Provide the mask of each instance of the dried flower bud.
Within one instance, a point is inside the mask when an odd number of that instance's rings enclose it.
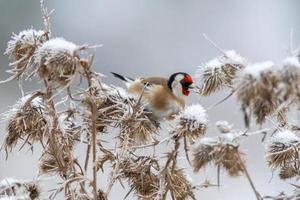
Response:
[[[288,130],[283,130],[274,134],[270,140],[267,146],[266,160],[267,160],[269,166],[274,169],[280,169],[280,177],[283,179],[292,177],[300,174],[299,167],[300,167],[300,163],[298,159],[300,144],[299,145],[300,139],[294,133]]]
[[[194,192],[193,194],[192,188],[192,184],[188,179],[183,170],[184,169],[175,169],[173,170],[169,169],[165,175],[166,188],[170,191],[172,198],[178,200],[186,200],[190,198],[195,199]]]
[[[278,87],[278,95],[281,101],[291,100],[294,98],[299,96],[300,72],[300,63],[297,57],[289,57],[284,60],[282,65],[278,71],[280,74],[280,87]]]
[[[141,158],[133,159],[129,159],[124,161],[120,163],[121,174],[122,178],[123,178],[127,179],[132,189],[140,199],[152,199],[156,194],[159,188],[159,180],[157,176],[153,172],[153,164],[151,159],[143,157],[139,157]]]
[[[135,100],[129,100],[127,105],[125,105],[123,113],[123,115],[120,119],[120,123],[116,125],[121,129],[119,137],[120,137],[121,141],[122,141],[126,142],[121,144],[123,145],[128,146],[135,145],[144,144],[148,142],[154,134],[158,132],[159,125],[156,120],[152,117],[151,113],[147,112],[144,107],[143,105],[138,105]]]
[[[24,139],[26,144],[27,142],[32,143],[38,141],[42,141],[44,137],[47,137],[48,129],[48,122],[47,117],[44,113],[44,107],[41,98],[37,97],[32,100],[32,95],[27,95],[19,100],[16,105],[13,106],[11,110],[7,112],[5,118],[8,120],[7,133],[4,144],[6,149],[11,148],[16,145],[19,139]]]
[[[201,81],[203,81],[200,91],[201,94],[206,96],[224,87],[227,87],[232,88],[232,82],[235,76],[237,71],[245,67],[247,61],[239,55],[238,55],[235,51],[231,50],[230,51],[226,51],[224,56],[217,58],[215,58],[207,63],[198,70],[196,74],[196,77],[200,78]]]
[[[238,146],[230,140],[226,140],[226,138],[222,137],[218,139],[208,138],[204,138],[200,140],[198,147],[195,148],[194,152],[194,156],[193,165],[194,171],[198,171],[209,163],[213,163],[215,166],[219,166],[226,170],[230,176],[234,177],[240,175],[243,171],[244,160],[240,159],[242,154],[238,149]]]
[[[245,122],[246,125],[249,126],[249,116],[254,115],[258,124],[262,124],[265,120],[265,117],[273,113],[278,105],[278,99],[276,93],[276,89],[279,81],[279,77],[273,69],[274,65],[272,62],[268,61],[269,62],[260,63],[249,65],[237,75],[234,86],[236,93],[237,100],[241,102],[242,108],[244,112],[246,121]]]
[[[11,77],[14,78],[19,78],[27,68],[36,49],[43,43],[47,40],[47,38],[45,32],[40,30],[38,31],[33,29],[30,29],[22,31],[18,34],[13,34],[11,40],[8,42],[6,51],[5,52],[12,60],[13,62],[9,64],[14,68],[8,72],[15,74]]]
[[[177,117],[176,122],[177,120],[179,125],[177,129],[178,130],[174,130],[179,132],[179,136],[185,136],[191,139],[195,139],[204,134],[208,123],[206,111],[204,109],[200,104],[195,104],[185,108]]]
[[[62,38],[55,38],[46,42],[39,48],[37,50],[34,56],[34,60],[36,68],[36,74],[39,79],[44,79],[52,83],[57,83],[60,85],[66,85],[75,79],[75,78],[78,73],[82,69],[79,52],[83,48],[78,46],[71,42],[69,42]]]

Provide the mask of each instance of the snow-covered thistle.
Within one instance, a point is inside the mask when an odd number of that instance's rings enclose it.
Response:
[[[273,135],[270,139],[267,145],[267,149],[266,158],[269,166],[273,169],[279,169],[280,171],[280,178],[284,179],[289,178],[295,177],[300,175],[299,151],[300,147],[300,138],[295,135],[295,133],[289,130],[281,130]]]
[[[52,83],[57,83],[60,85],[67,85],[71,81],[73,81],[77,74],[79,76],[79,72],[84,70],[81,68],[85,67],[84,61],[80,56],[79,52],[87,47],[79,46],[62,38],[53,38],[46,42],[35,52],[34,59],[34,63],[36,70],[36,74],[38,78],[42,80],[46,80]]]
[[[47,35],[44,31],[40,30],[29,29],[27,30],[22,31],[18,34],[13,34],[10,41],[8,42],[6,51],[5,52],[9,57],[12,61],[9,65],[13,68],[7,72],[14,74],[8,80],[14,79],[18,79],[28,68],[33,61],[32,59],[35,51],[41,44],[47,41]]]
[[[225,51],[223,56],[215,58],[208,62],[202,66],[201,65],[196,73],[196,78],[201,79],[202,85],[200,88],[200,94],[205,95],[209,95],[212,93],[225,87],[232,88],[232,82],[238,70],[239,70],[245,67],[247,63],[247,61],[233,50],[228,50],[230,51]]]
[[[178,135],[181,136],[181,135],[190,139],[191,140],[197,139],[198,138],[202,135],[204,135],[205,131],[206,130],[208,121],[206,112],[204,108],[199,104],[195,104],[187,107],[180,113],[179,114],[176,119],[178,126],[176,130],[177,133],[178,131]]]
[[[7,132],[4,143],[4,146],[6,150],[12,149],[17,143],[21,139],[23,140],[23,144],[31,144],[34,142],[43,140],[43,138],[48,137],[48,130],[49,132],[48,125],[49,121],[45,113],[45,108],[42,102],[42,99],[36,95],[27,95],[19,100],[5,115],[6,120],[8,121]]]
[[[240,71],[235,80],[234,88],[236,97],[240,103],[245,116],[245,125],[249,126],[250,116],[253,114],[258,124],[262,124],[265,120],[266,117],[274,112],[278,105],[278,101],[276,91],[277,86],[279,82],[279,78],[275,72],[274,63],[270,61],[260,63],[256,63],[251,65],[247,65],[246,68]]]

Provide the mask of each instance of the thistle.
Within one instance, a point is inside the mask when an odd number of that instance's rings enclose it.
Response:
[[[10,41],[8,42],[7,47],[5,54],[9,56],[9,57],[12,61],[9,65],[13,68],[7,72],[14,74],[6,81],[8,81],[14,79],[19,79],[24,73],[28,68],[33,61],[33,55],[37,48],[47,41],[47,35],[44,31],[40,30],[38,31],[33,29],[29,29],[27,30],[22,31],[18,34],[13,34]]]
[[[73,81],[76,76],[78,76],[80,71],[83,71],[83,66],[84,68],[86,63],[84,59],[80,57],[80,52],[88,47],[79,46],[62,38],[54,38],[42,44],[40,48],[37,49],[34,55],[34,66],[36,70],[36,75],[39,79],[44,80],[44,79],[53,84],[55,83],[63,86],[67,85],[72,81]]]
[[[207,116],[206,112],[202,106],[198,104],[194,104],[185,108],[182,112],[180,112],[176,119],[178,126],[174,132],[178,132],[177,137],[181,137],[181,136],[189,138],[191,142],[192,141],[198,138],[204,134],[207,127],[208,119],[207,121]]]
[[[27,95],[19,100],[12,108],[12,109],[5,114],[5,117],[8,122],[7,133],[5,139],[4,146],[6,150],[11,149],[15,146],[20,139],[24,140],[24,144],[31,144],[38,141],[43,141],[43,139],[48,137],[48,127],[49,121],[47,116],[45,113],[45,108],[40,97],[35,97],[32,95]]]
[[[202,84],[200,88],[200,94],[206,96],[223,88],[232,88],[233,80],[236,74],[239,70],[244,68],[247,62],[246,60],[239,55],[235,51],[231,50],[225,52],[223,56],[214,59],[208,62],[204,65],[197,71],[196,76],[201,80]]]
[[[260,124],[264,123],[267,116],[271,115],[276,109],[278,106],[278,97],[276,93],[276,88],[279,83],[279,79],[278,74],[274,70],[274,64],[271,62],[263,62],[265,63],[260,63],[249,65],[236,76],[234,88],[236,96],[241,105],[243,111],[245,116],[245,123],[248,128],[249,124],[250,116],[254,115],[257,123]]]
[[[270,139],[268,143],[267,148],[266,159],[270,168],[275,169],[279,169],[280,171],[280,178],[284,179],[291,178],[296,176],[299,177],[300,173],[299,169],[300,165],[299,158],[299,152],[300,144],[299,146],[300,139],[292,132],[288,130],[281,130],[273,135]]]

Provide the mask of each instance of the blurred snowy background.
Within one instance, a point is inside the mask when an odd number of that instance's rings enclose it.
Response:
[[[103,44],[103,48],[96,49],[94,69],[109,76],[103,81],[123,86],[108,73],[112,71],[133,77],[140,76],[168,76],[174,72],[184,71],[193,75],[200,64],[220,54],[218,51],[201,36],[204,32],[223,49],[234,49],[249,60],[254,62],[268,60],[279,62],[286,56],[291,27],[294,31],[294,46],[300,45],[300,0],[244,0],[222,0],[132,0],[128,1],[120,0],[52,0],[46,2],[47,7],[56,9],[51,19],[53,36],[61,36],[76,43]],[[37,29],[43,28],[39,0],[0,0],[0,52],[4,52],[12,31],[16,33],[31,26]],[[263,195],[277,194],[283,190],[290,192],[293,188],[289,184],[278,179],[276,174],[272,179],[272,173],[268,168],[264,160],[264,145],[260,143],[261,135],[246,139],[242,144],[242,149],[247,155],[247,166],[257,188]],[[20,152],[14,151],[5,162],[5,154],[0,152],[0,179],[11,177],[26,179],[36,178],[37,172],[37,164],[40,153],[37,148],[34,153],[25,148]],[[204,189],[197,192],[197,199],[232,200],[250,200],[255,198],[247,180],[243,176],[236,178],[228,178],[224,172],[221,177],[221,187]],[[218,120],[226,120],[234,124],[236,128],[243,128],[242,116],[237,103],[232,98],[221,105],[213,109],[208,113],[211,126]],[[17,86],[17,81],[0,86],[0,113],[6,111],[21,95]],[[223,91],[209,97],[200,97],[193,94],[188,103],[199,102],[206,108],[226,95],[228,91]],[[208,177],[212,182],[216,182],[216,169],[208,168],[196,174],[190,171],[190,175],[195,183],[201,183]],[[8,67],[8,58],[0,53],[1,80],[9,77],[5,72]],[[127,192],[116,184],[109,199],[122,199]],[[23,85],[26,91],[34,90],[36,82],[32,81]],[[0,140],[2,142],[5,130],[2,122]],[[212,136],[216,134],[215,129],[209,129],[207,135]],[[51,184],[51,179],[46,181]]]

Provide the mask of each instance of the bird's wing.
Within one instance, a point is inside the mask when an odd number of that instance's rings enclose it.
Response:
[[[151,94],[152,91],[157,89],[163,87],[168,89],[167,84],[167,79],[158,77],[152,77],[146,78],[140,77],[142,78],[139,78],[132,83],[129,88],[129,93],[136,94],[141,94],[143,91],[144,89],[144,95]]]

